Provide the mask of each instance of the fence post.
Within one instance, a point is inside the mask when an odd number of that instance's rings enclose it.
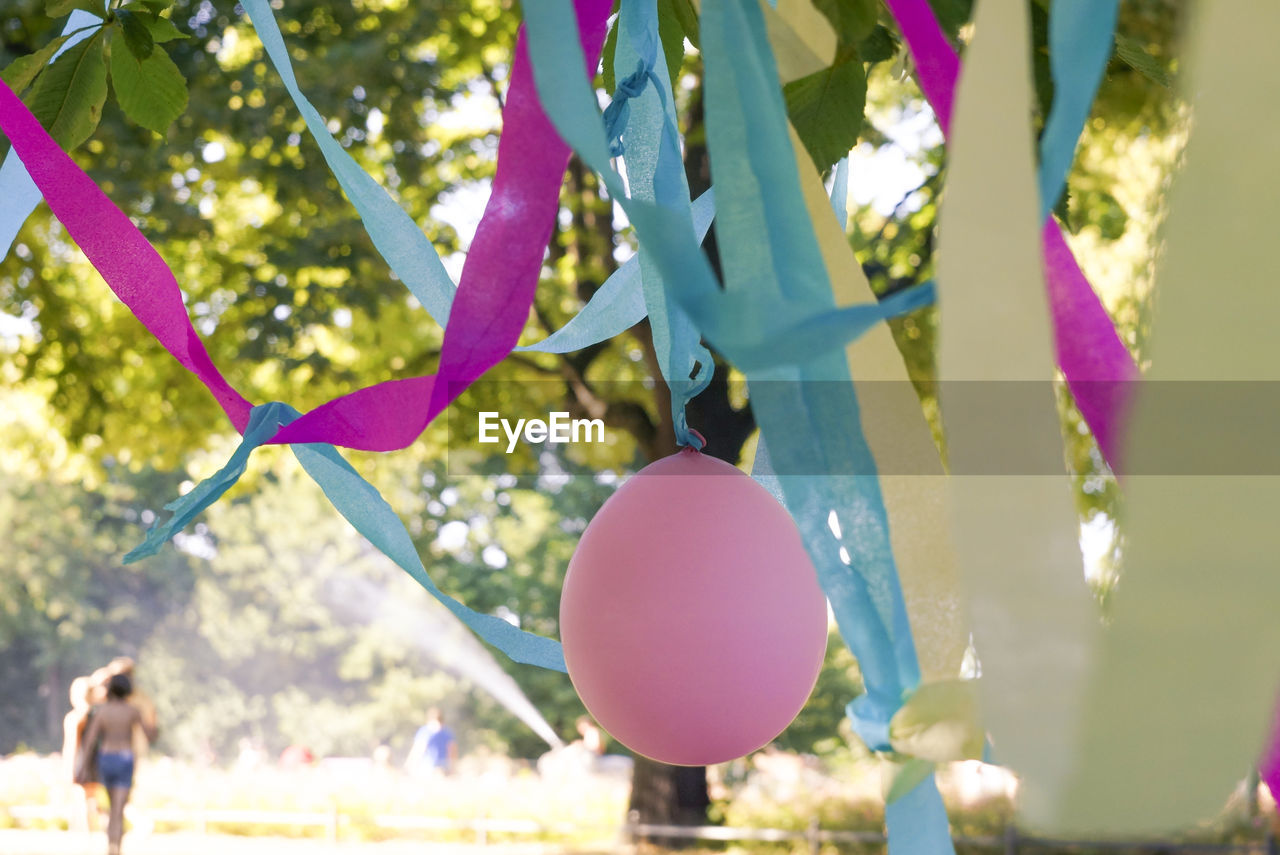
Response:
[[[821,851],[821,841],[819,833],[820,829],[819,824],[819,819],[815,816],[810,821],[807,831],[806,838],[809,844],[809,850],[812,855],[820,855]]]
[[[1004,833],[1004,851],[1005,855],[1017,855],[1018,845],[1018,834],[1016,824],[1010,824],[1006,826]]]

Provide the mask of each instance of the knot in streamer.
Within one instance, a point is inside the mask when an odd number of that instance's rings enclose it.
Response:
[[[603,116],[607,137],[609,141],[609,152],[611,157],[623,156],[625,149],[621,139],[626,128],[630,113],[629,101],[643,93],[650,79],[660,93],[660,85],[651,65],[640,59],[634,72],[618,82],[611,102],[604,111]]]

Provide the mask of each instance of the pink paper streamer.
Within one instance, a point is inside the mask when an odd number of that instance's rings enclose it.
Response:
[[[570,152],[543,112],[537,97],[522,27],[504,114],[492,194],[469,250],[445,332],[440,366],[436,377],[383,383],[332,401],[292,422],[272,439],[272,443],[325,442],[366,450],[385,451],[402,448],[412,443],[432,419],[477,378],[508,355],[516,345],[531,308],[545,250],[558,214],[560,187]],[[594,69],[602,50],[611,3],[600,0],[576,0],[581,40],[590,71]]]
[[[1265,782],[1277,804],[1278,811],[1280,808],[1280,703],[1278,703],[1275,714],[1271,738],[1260,764],[1259,769],[1261,779]]]
[[[1103,454],[1113,471],[1119,472],[1124,422],[1138,372],[1133,358],[1117,334],[1115,327],[1073,256],[1056,221],[1050,215],[1042,232],[1047,291],[1058,362],[1084,419],[1092,431]],[[961,69],[960,58],[947,40],[926,0],[886,0],[886,4],[896,19],[916,63],[919,85],[934,110],[944,135],[949,134],[956,85]]]
[[[518,41],[492,193],[469,252],[446,329],[439,375],[387,381],[337,398],[303,415],[272,438],[272,444],[323,442],[362,450],[389,451],[410,446],[432,420],[468,385],[512,351],[528,317],[540,273],[542,258],[557,217],[561,182],[570,152],[541,110],[522,32]],[[48,135],[13,92],[0,81],[0,125],[59,220],[119,298],[174,357],[208,387],[238,431],[245,431],[252,405],[229,384],[213,364],[189,320],[176,279],[164,261],[130,220]],[[594,69],[602,50],[610,4],[604,0],[576,0],[581,40],[589,69]]]
[[[111,202],[91,178],[62,151],[8,86],[0,81],[0,125],[34,181],[70,235],[120,299],[168,351],[207,386],[238,431],[244,432],[252,405],[231,386],[213,364],[203,344],[190,323],[177,281],[169,267],[124,213]]]

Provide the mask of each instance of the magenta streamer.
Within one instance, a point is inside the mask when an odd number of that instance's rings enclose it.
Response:
[[[1124,420],[1139,372],[1131,354],[1120,339],[1114,325],[1074,258],[1056,221],[1050,215],[1042,232],[1047,291],[1058,361],[1080,411],[1113,471],[1119,472]],[[916,65],[920,87],[933,108],[944,135],[949,134],[956,84],[962,67],[959,58],[940,27],[927,0],[886,0],[886,4],[896,19]]]
[[[1280,701],[1278,701],[1274,717],[1272,732],[1269,744],[1260,763],[1259,770],[1261,778],[1266,784],[1273,798],[1277,803],[1277,808],[1280,809]]]
[[[512,351],[527,320],[541,270],[541,261],[557,217],[561,182],[570,152],[541,110],[521,29],[504,113],[493,190],[471,246],[446,328],[438,375],[386,381],[337,398],[309,412],[279,432],[271,443],[320,442],[364,450],[391,451],[411,445],[430,422],[468,385]],[[207,386],[238,431],[244,433],[252,406],[217,370],[190,322],[173,272],[132,222],[57,145],[8,86],[0,80],[0,126],[57,217],[116,294],[153,335],[183,365]],[[602,49],[610,3],[605,0],[576,0],[581,41],[589,70],[594,70]]]
[[[237,430],[243,432],[248,423],[251,406],[220,374],[190,323],[174,273],[126,215],[108,199],[94,181],[56,144],[12,90],[0,80],[0,125],[21,161],[66,230],[124,304],[153,335],[185,367],[206,385]]]

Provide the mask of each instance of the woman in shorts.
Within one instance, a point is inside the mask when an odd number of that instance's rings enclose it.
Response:
[[[98,745],[97,760],[100,780],[107,792],[110,806],[108,826],[109,855],[119,855],[123,829],[123,813],[132,787],[135,762],[133,747],[133,735],[136,728],[141,728],[149,741],[155,741],[157,729],[153,721],[148,721],[128,699],[132,691],[132,683],[126,674],[116,674],[108,681],[106,702],[95,707],[84,740],[87,746]]]

